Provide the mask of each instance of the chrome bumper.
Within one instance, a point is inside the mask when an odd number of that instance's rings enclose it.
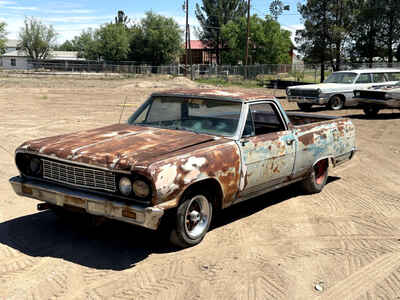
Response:
[[[324,97],[313,97],[295,96],[287,96],[288,102],[305,103],[309,104],[322,105],[327,104],[329,101],[329,99]]]
[[[165,210],[155,207],[144,207],[133,204],[129,205],[123,202],[111,201],[103,197],[63,187],[56,186],[46,183],[34,180],[26,179],[18,176],[13,177],[9,180],[16,194],[27,197],[39,200],[62,207],[67,206],[84,209],[87,213],[121,221],[156,230]]]

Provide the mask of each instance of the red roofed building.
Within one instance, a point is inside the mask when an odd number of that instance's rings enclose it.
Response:
[[[208,48],[202,41],[198,40],[191,40],[190,42],[191,50],[189,50],[189,56],[187,61],[189,65],[190,63],[190,54],[191,52],[192,59],[192,63],[195,64],[209,64],[216,63],[216,60],[215,49]],[[180,63],[184,64],[186,60],[186,53],[184,53],[180,58]],[[182,46],[185,47],[185,45]]]

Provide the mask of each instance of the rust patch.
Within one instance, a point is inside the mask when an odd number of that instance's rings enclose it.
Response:
[[[124,207],[122,210],[122,216],[133,219],[136,219],[137,217],[137,216],[136,212],[131,209],[128,207]]]
[[[33,193],[33,192],[32,188],[28,187],[24,185],[22,185],[22,193],[28,195],[32,195]]]
[[[64,196],[65,201],[69,203],[70,204],[71,204],[79,206],[84,206],[86,202],[85,200],[80,198],[74,197],[67,195]]]

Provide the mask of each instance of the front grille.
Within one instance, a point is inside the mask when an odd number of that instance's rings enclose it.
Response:
[[[374,91],[360,91],[360,98],[370,99],[377,100],[386,100],[385,96],[386,94],[386,92]]]
[[[73,165],[65,164],[43,159],[42,158],[43,166],[43,177],[50,180],[71,185],[94,189],[102,190],[112,192],[116,191],[115,175],[111,172],[95,169],[75,166]]]
[[[313,97],[318,97],[319,95],[319,91],[317,90],[309,90],[295,89],[291,89],[290,91],[290,95],[293,96]]]

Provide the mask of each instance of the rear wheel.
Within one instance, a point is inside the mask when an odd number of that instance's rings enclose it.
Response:
[[[376,117],[379,112],[380,109],[376,107],[370,106],[365,106],[363,109],[364,112],[366,116],[371,117]]]
[[[306,192],[311,194],[313,193],[317,193],[321,192],[326,183],[328,176],[328,170],[329,164],[327,158],[316,163],[313,168],[308,178],[307,178],[301,182],[302,186],[302,187]]]
[[[313,104],[305,103],[297,103],[297,104],[300,109],[300,110],[305,111],[309,111],[311,109],[312,105]]]
[[[333,96],[329,101],[328,106],[331,110],[338,110],[342,109],[344,105],[344,101],[340,96],[336,95],[337,96]]]
[[[212,205],[208,198],[200,193],[198,194],[192,194],[187,196],[179,206],[177,210],[175,227],[172,231],[170,241],[175,245],[184,248],[196,245],[202,241],[208,230],[212,219]]]

